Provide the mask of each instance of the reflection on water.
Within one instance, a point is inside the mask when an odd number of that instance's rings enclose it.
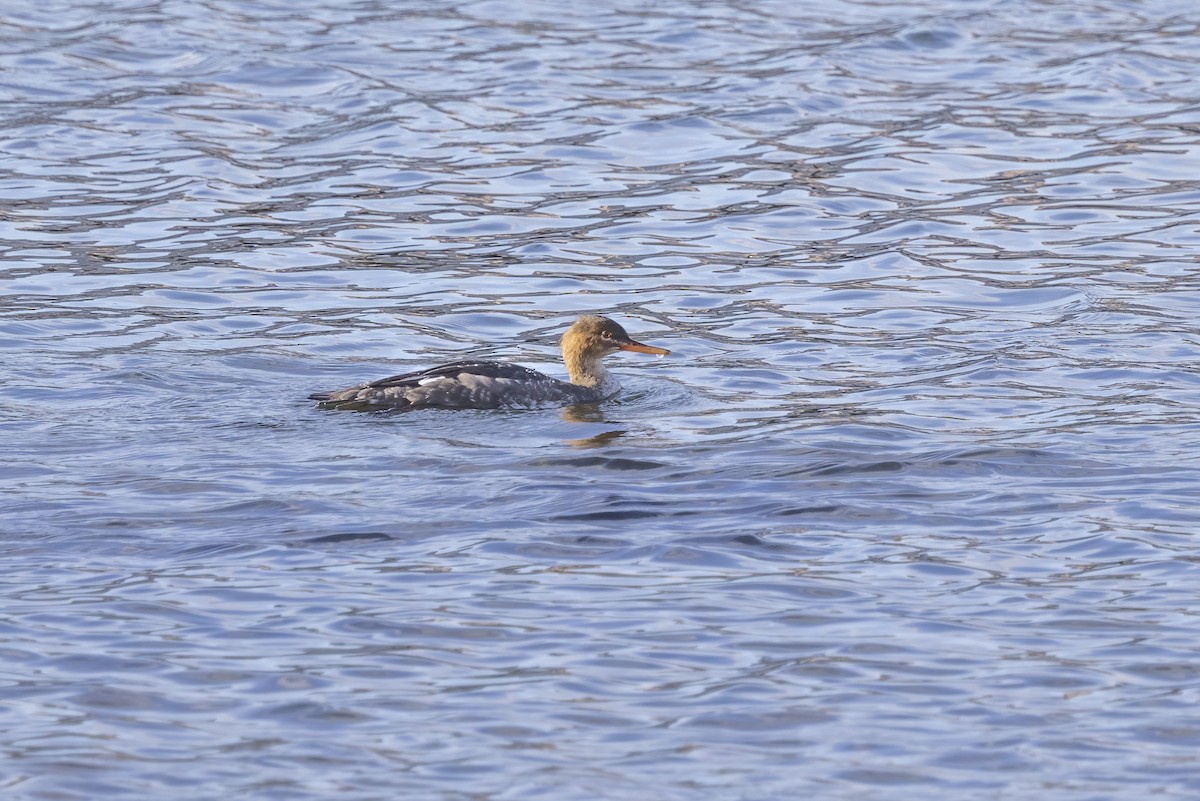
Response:
[[[905,799],[1195,797],[1198,787],[1194,602],[1200,340],[1197,327],[1196,22],[1166,0],[1075,5],[1032,1],[640,4],[213,2],[197,5],[156,1],[71,8],[17,1],[0,10],[4,175],[0,176],[0,437],[0,533],[6,559],[0,694],[5,799],[195,797],[380,798],[380,787],[420,798],[746,798]],[[459,358],[502,358],[561,375],[555,342],[577,313],[609,312],[673,356],[613,366],[627,388],[613,403],[559,410],[323,415],[304,398],[313,391]]]

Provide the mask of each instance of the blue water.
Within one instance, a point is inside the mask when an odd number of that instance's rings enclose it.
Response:
[[[0,8],[0,578],[0,796],[18,801],[121,799],[643,799],[929,801],[1189,799],[1200,793],[1200,625],[1196,613],[1200,479],[1200,264],[1200,97],[1194,16],[1164,0],[1078,4],[1007,0],[654,3],[117,2],[96,6],[20,1]],[[318,410],[305,396],[457,358],[505,358],[562,376],[556,339],[579,312],[604,312],[672,356],[612,358],[626,391],[596,409],[370,414]]]

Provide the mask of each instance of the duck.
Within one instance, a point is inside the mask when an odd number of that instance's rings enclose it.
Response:
[[[670,350],[634,341],[621,325],[605,316],[587,313],[579,317],[562,336],[560,346],[569,381],[565,381],[517,364],[492,361],[456,361],[420,371],[393,376],[335,391],[314,393],[308,397],[322,407],[384,410],[529,408],[599,403],[616,395],[621,389],[619,382],[602,364],[604,357],[620,351],[666,356]]]

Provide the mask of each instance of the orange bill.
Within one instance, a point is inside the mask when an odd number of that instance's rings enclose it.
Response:
[[[662,356],[669,355],[670,351],[663,348],[648,345],[632,340],[628,340],[617,345],[620,350],[656,355]]]

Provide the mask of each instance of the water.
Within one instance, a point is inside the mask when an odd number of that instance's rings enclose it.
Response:
[[[1200,625],[1196,617],[1200,347],[1197,21],[1167,0],[742,3],[119,2],[89,5],[9,2],[0,13],[0,206],[0,532],[5,564],[0,637],[0,789],[5,799],[665,799],[1192,799],[1200,789]],[[614,358],[627,391],[600,409],[379,415],[318,411],[305,395],[460,357],[503,357],[558,373],[555,338],[580,311],[602,311],[673,356]]]

